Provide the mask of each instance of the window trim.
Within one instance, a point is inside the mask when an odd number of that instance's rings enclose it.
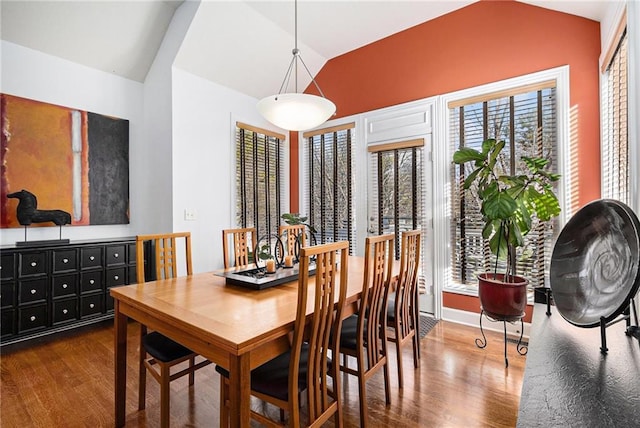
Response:
[[[472,98],[525,86],[539,84],[552,80],[556,82],[557,109],[558,171],[561,177],[558,187],[558,197],[562,211],[558,219],[560,231],[572,213],[567,203],[567,195],[571,195],[571,186],[572,180],[570,164],[571,158],[569,149],[570,139],[569,117],[570,113],[569,96],[569,65],[500,81],[439,96],[436,116],[437,124],[434,128],[434,147],[438,147],[442,150],[434,150],[433,159],[434,182],[444,183],[439,186],[434,186],[434,226],[433,230],[434,248],[434,283],[443,287],[435,292],[444,291],[477,296],[477,287],[472,288],[456,284],[450,284],[451,270],[451,261],[449,256],[450,246],[451,199],[450,190],[451,182],[449,173],[453,154],[449,151],[449,106],[454,105],[459,100]]]
[[[237,117],[232,114],[229,123],[229,131],[231,146],[229,149],[229,160],[231,167],[232,175],[229,177],[231,190],[230,197],[228,225],[235,225],[236,217],[237,213],[236,208],[236,197],[237,193],[236,176],[237,176],[235,147],[236,143],[236,129],[241,125],[246,129],[261,133],[278,138],[283,137],[281,144],[282,155],[281,160],[284,167],[281,172],[280,207],[282,213],[290,212],[290,199],[289,195],[290,189],[290,139],[289,134],[282,134],[282,130],[271,128],[249,125],[249,123],[256,123],[260,121]]]

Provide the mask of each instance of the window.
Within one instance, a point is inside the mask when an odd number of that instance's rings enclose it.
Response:
[[[371,153],[371,174],[373,186],[371,200],[370,231],[377,234],[395,233],[395,255],[397,260],[400,254],[401,232],[422,228],[423,196],[423,153],[424,139],[403,142],[368,146]]]
[[[285,136],[237,122],[236,128],[236,224],[240,227],[256,227],[258,238],[276,232],[280,223],[282,194],[284,186],[283,173],[287,166],[284,160],[284,150],[283,143]]]
[[[627,103],[628,97],[627,34],[624,29],[611,59],[606,66],[602,81],[602,193],[602,197],[618,200],[630,204],[629,181],[629,152]]]
[[[344,125],[303,133],[306,140],[305,149],[305,156],[307,180],[306,205],[309,224],[317,231],[315,236],[317,244],[344,240],[350,240],[350,254],[354,253],[355,226],[353,204],[353,154],[354,122]]]
[[[500,160],[505,174],[514,174],[525,168],[520,161],[521,156],[537,157],[543,156],[551,159],[550,171],[558,172],[557,152],[557,110],[555,80],[498,93],[449,103],[450,153],[461,147],[471,147],[481,150],[481,143],[489,137],[504,140],[510,148],[509,154]],[[463,166],[451,165],[451,202],[450,261],[452,282],[467,288],[477,286],[477,274],[494,269],[495,259],[490,252],[487,241],[482,238],[483,224],[478,202],[471,190],[464,191],[462,184],[470,171]],[[518,274],[528,278],[531,286],[542,286],[545,282],[545,267],[550,259],[554,229],[559,229],[556,223],[536,224],[525,238],[525,246],[518,256]],[[504,261],[497,265],[499,269],[504,268]]]

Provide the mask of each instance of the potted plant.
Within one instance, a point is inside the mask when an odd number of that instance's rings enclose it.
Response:
[[[553,189],[553,183],[559,180],[560,176],[546,170],[550,159],[525,157],[520,158],[526,167],[526,172],[513,175],[504,175],[499,169],[501,154],[506,142],[488,138],[482,144],[482,152],[467,147],[462,148],[454,153],[453,160],[455,164],[469,164],[472,170],[465,179],[463,189],[472,189],[480,201],[480,210],[485,223],[482,233],[483,238],[488,240],[491,252],[497,257],[494,271],[479,274],[479,296],[483,310],[490,316],[501,319],[517,319],[522,317],[526,304],[526,288],[529,280],[516,275],[516,250],[524,245],[524,238],[531,229],[534,216],[541,221],[548,221],[560,214],[560,206]],[[506,259],[505,272],[497,273],[498,259]]]

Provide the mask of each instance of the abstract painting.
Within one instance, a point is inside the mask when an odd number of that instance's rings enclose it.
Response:
[[[58,209],[71,213],[71,225],[104,225],[129,223],[129,120],[122,119],[0,93],[1,111],[1,167],[0,200],[1,209],[0,227],[5,228],[21,227],[16,217],[17,199],[7,198],[7,194],[25,189],[37,196],[39,209]],[[34,226],[53,226],[53,224],[34,224]]]

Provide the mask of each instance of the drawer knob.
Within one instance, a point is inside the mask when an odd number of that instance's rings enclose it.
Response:
[[[117,276],[116,274],[114,277],[114,280],[118,280],[119,278],[118,274]]]
[[[89,306],[92,310],[95,306],[92,302]]]
[[[62,260],[64,264],[67,264],[69,261],[69,259],[65,258]]]
[[[89,257],[90,262],[91,261],[95,260],[95,255],[94,257],[93,255]]]
[[[32,315],[30,318],[30,322],[31,320],[32,322],[36,320],[36,317]]]
[[[118,253],[114,253],[114,258],[118,258],[119,256],[119,254]]]
[[[62,312],[63,314],[67,314],[68,312],[68,310],[67,309],[63,309]]]
[[[35,289],[31,289],[30,291],[33,296],[34,293],[35,295],[37,291]]]
[[[29,264],[33,267],[37,266],[37,262],[33,261]]]
[[[89,284],[93,285],[95,282],[92,278],[89,282]]]

